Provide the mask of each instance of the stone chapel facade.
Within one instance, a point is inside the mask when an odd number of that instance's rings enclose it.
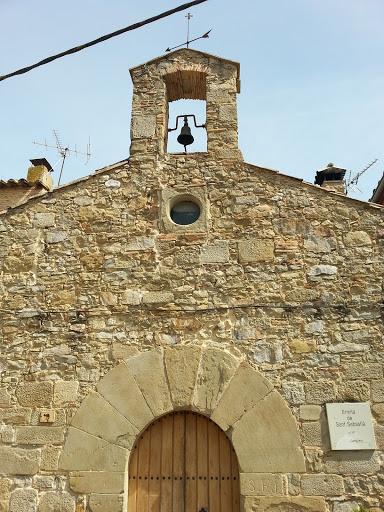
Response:
[[[184,48],[132,69],[133,91],[130,158],[1,213],[0,218],[0,304],[1,326],[0,379],[0,510],[15,512],[201,512],[327,512],[350,512],[360,503],[377,511],[384,510],[383,448],[384,430],[383,325],[382,321],[384,209],[244,161],[238,148],[236,95],[240,92],[239,63]],[[325,404],[369,402],[378,449],[337,451],[331,449]],[[182,98],[206,100],[207,153],[167,154],[168,103]],[[197,218],[187,225],[176,221],[172,212],[192,204]]]

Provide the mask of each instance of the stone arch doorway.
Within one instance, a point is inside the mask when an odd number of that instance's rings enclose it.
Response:
[[[157,419],[174,411],[187,410],[204,415],[220,427],[230,439],[237,456],[240,476],[240,512],[250,509],[247,503],[272,499],[289,503],[297,498],[286,496],[287,474],[305,473],[305,462],[295,417],[280,394],[267,379],[242,357],[237,357],[228,351],[212,346],[187,345],[149,350],[122,362],[107,373],[96,386],[96,390],[86,396],[70,423],[58,467],[68,477],[71,491],[86,497],[90,511],[126,512],[128,505],[129,480],[128,467],[130,456],[138,435]],[[319,503],[316,510],[325,510]]]
[[[238,512],[240,495],[239,482],[239,472],[236,454],[229,439],[218,425],[203,415],[190,411],[177,411],[161,417],[150,424],[138,438],[133,448],[129,465],[128,512],[167,512],[171,511],[184,512],[198,512],[204,508],[210,512]]]

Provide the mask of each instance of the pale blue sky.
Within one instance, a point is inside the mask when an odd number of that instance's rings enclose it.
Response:
[[[238,98],[239,122],[239,145],[246,161],[314,182],[315,171],[331,163],[357,172],[376,157],[380,161],[361,178],[358,185],[364,194],[350,195],[365,200],[369,198],[384,170],[384,0],[209,0],[191,10],[191,39],[212,28],[211,37],[197,42],[191,47],[240,62],[242,90]],[[0,179],[25,178],[30,158],[46,157],[53,166],[59,159],[57,152],[33,145],[31,141],[54,143],[52,129],[57,129],[64,144],[84,151],[90,135],[92,144],[92,157],[85,167],[83,157],[70,156],[65,164],[62,183],[76,179],[129,156],[129,136],[132,86],[128,69],[163,54],[166,48],[183,42],[186,38],[186,11],[59,60],[25,74],[0,82],[0,112],[2,123],[0,142]],[[0,0],[0,74],[4,74],[100,36],[180,5],[182,0],[144,1],[118,0],[69,0],[65,2],[42,0]]]

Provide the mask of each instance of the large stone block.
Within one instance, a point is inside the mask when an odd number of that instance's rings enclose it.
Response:
[[[185,408],[189,408],[191,404],[195,388],[198,368],[201,356],[201,347],[192,345],[188,346],[181,346],[165,349],[165,362],[168,380],[173,403],[175,407]]]
[[[126,470],[129,455],[129,451],[119,446],[107,442],[90,434],[81,431],[71,426],[68,430],[68,434],[63,451],[60,458],[59,467],[62,470],[79,471],[93,471],[120,472]]]
[[[241,472],[258,473],[265,473],[276,472],[280,473],[291,472],[305,472],[305,464],[295,419],[280,394],[274,391],[260,401],[235,424],[231,436],[233,445],[237,454]]]
[[[194,398],[194,407],[197,411],[210,416],[216,407],[223,393],[230,381],[240,363],[240,360],[221,350],[213,348],[208,348],[202,351],[201,361],[199,370]]]
[[[305,496],[341,496],[344,492],[344,486],[342,477],[338,475],[324,474],[315,474],[311,475],[303,475],[301,479],[301,484],[302,494]]]
[[[229,249],[227,241],[218,240],[213,243],[206,245],[202,245],[202,264],[211,264],[226,263],[229,259]]]
[[[345,381],[340,384],[339,389],[339,396],[343,401],[348,402],[352,401],[361,402],[369,401],[370,397],[370,391],[371,391],[369,383],[365,382],[361,380],[355,380],[351,381]]]
[[[172,292],[166,291],[155,291],[149,292],[143,292],[143,296],[142,300],[144,304],[164,304],[168,303],[173,302],[174,298],[174,294]]]
[[[279,496],[285,494],[284,490],[285,486],[284,478],[283,475],[263,473],[240,473],[240,493],[244,496]]]
[[[374,426],[374,430],[376,441],[377,449],[382,451],[383,449],[384,451],[384,426],[380,425],[376,425]]]
[[[54,389],[54,400],[55,406],[63,406],[67,405],[71,403],[76,403],[78,396],[78,391],[79,383],[76,381],[56,381]]]
[[[160,416],[172,410],[173,408],[170,396],[165,369],[164,356],[163,351],[159,350],[152,350],[126,360],[126,364],[134,377],[147,403],[155,417]]]
[[[244,264],[251,263],[255,263],[263,261],[269,261],[273,260],[274,254],[274,244],[273,240],[263,239],[259,239],[253,239],[243,240],[238,242],[239,259],[240,263]]]
[[[373,244],[371,238],[367,232],[363,231],[351,231],[346,234],[344,238],[345,242],[345,245],[349,247],[369,247]]]
[[[29,488],[22,488],[20,489],[16,489],[11,493],[10,504],[9,512],[36,512],[37,496],[37,490]]]
[[[99,383],[97,387],[98,392],[114,407],[124,416],[140,431],[155,418],[135,380],[125,363],[121,363],[110,371]]]
[[[321,512],[325,512],[328,510],[324,498],[318,497],[315,498],[311,497],[303,497],[299,496],[295,497],[285,496],[287,497],[267,497],[263,498],[247,497],[244,500],[244,506],[243,508],[244,512]]]
[[[370,379],[383,379],[383,365],[380,363],[346,363],[342,368],[344,371],[347,379],[364,379],[362,380]]]
[[[34,226],[40,228],[44,228],[51,227],[55,225],[55,214],[51,213],[36,213],[34,217]]]
[[[156,115],[141,115],[139,116],[132,116],[131,125],[131,138],[150,138],[155,135],[156,123]]]
[[[297,406],[297,405],[305,403],[305,397],[304,386],[301,382],[282,381],[282,391],[283,395],[288,402],[293,405]]]
[[[6,388],[0,388],[0,406],[5,405],[7,405],[11,403],[11,398]]]
[[[44,471],[56,471],[58,467],[58,463],[59,457],[61,451],[61,447],[55,446],[47,446],[42,448],[41,459],[41,469]]]
[[[67,239],[67,232],[63,231],[55,231],[51,232],[48,232],[46,238],[46,242],[49,244],[53,244],[61,242]]]
[[[0,512],[8,512],[9,508],[10,488],[11,490],[12,481],[9,479],[0,477]]]
[[[306,396],[306,401],[310,404],[323,404],[327,402],[333,402],[335,399],[335,390],[334,383],[330,382],[313,382],[306,384],[305,388]]]
[[[354,512],[356,508],[358,511],[359,505],[360,504],[355,501],[347,501],[349,502],[335,503],[334,503],[333,507],[332,512]]]
[[[380,471],[380,462],[378,452],[370,450],[362,450],[360,451],[338,451],[328,453],[324,460],[325,471],[328,473],[351,474],[356,473],[374,473]]]
[[[73,491],[77,493],[88,494],[92,493],[111,494],[119,494],[124,492],[126,473],[122,472],[97,472],[90,471],[86,472],[76,472],[70,474],[70,486]]]
[[[15,425],[24,424],[28,424],[31,419],[32,409],[28,408],[16,407],[6,408],[4,409],[0,408],[0,422],[7,424]]]
[[[95,392],[87,396],[82,403],[72,420],[71,424],[79,429],[110,442],[115,443],[130,449],[134,443],[139,432],[134,426],[105,399],[99,393]]]
[[[382,404],[373,405],[371,409],[373,415],[378,422],[384,422],[384,403],[380,403]]]
[[[20,405],[30,407],[40,407],[49,406],[53,399],[53,386],[52,382],[44,381],[42,382],[23,382],[19,384],[16,390],[16,395],[20,404]]]
[[[44,426],[22,426],[16,428],[16,442],[19,444],[61,444],[64,440],[64,429],[60,427]]]
[[[231,123],[236,122],[237,118],[237,110],[236,105],[230,104],[225,104],[223,105],[219,105],[218,118],[218,120],[224,123]]]
[[[37,489],[42,490],[52,489],[55,485],[55,478],[54,476],[46,475],[35,475],[33,478],[33,487]]]
[[[306,446],[316,446],[326,448],[330,448],[330,441],[329,436],[328,425],[324,422],[311,422],[302,424],[303,441]]]
[[[123,495],[111,495],[95,494],[91,494],[89,504],[90,512],[123,512],[126,510],[124,506],[124,499]]]
[[[249,410],[269,393],[273,389],[273,385],[258,372],[251,367],[247,362],[242,362],[238,368],[229,383],[212,415],[211,419],[214,421],[225,431],[243,416]]]
[[[39,501],[38,512],[75,512],[76,502],[75,497],[66,492],[58,491],[55,492],[51,491],[42,494]]]
[[[319,419],[321,414],[321,406],[317,405],[301,405],[300,408],[300,420],[309,421],[314,421]]]
[[[371,388],[372,400],[375,402],[384,402],[384,379],[380,379],[373,382],[372,381]]]
[[[38,472],[40,460],[40,450],[24,449],[12,447],[0,446],[0,473],[8,475],[32,475]]]

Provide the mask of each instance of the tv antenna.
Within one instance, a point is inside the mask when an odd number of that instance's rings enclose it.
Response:
[[[48,145],[45,140],[45,143],[31,142],[34,144],[44,146],[47,148],[45,149],[52,148],[57,149],[58,153],[60,154],[60,158],[52,168],[53,170],[62,158],[62,162],[60,174],[58,182],[58,187],[60,184],[61,178],[65,161],[67,156],[71,153],[83,155],[87,156],[85,164],[86,166],[89,161],[91,156],[91,147],[90,136],[88,141],[86,153],[77,150],[77,146],[75,144],[75,149],[72,149],[68,146],[64,147],[56,130],[52,130],[56,142],[56,146]]]
[[[184,43],[174,47],[170,48],[169,47],[164,51],[168,52],[172,50],[176,49],[185,45],[188,49],[190,43],[203,38],[209,38],[209,33],[212,31],[210,30],[203,35],[194,39],[190,40],[189,39],[189,31],[190,19],[194,16],[189,13],[185,16],[188,20],[187,33],[187,41]]]
[[[352,171],[349,171],[348,178],[346,179],[345,186],[345,192],[347,195],[350,189],[352,192],[362,194],[362,192],[357,186],[358,181],[361,176],[379,160],[376,158],[370,163],[364,167],[364,169],[356,173],[352,174]]]

